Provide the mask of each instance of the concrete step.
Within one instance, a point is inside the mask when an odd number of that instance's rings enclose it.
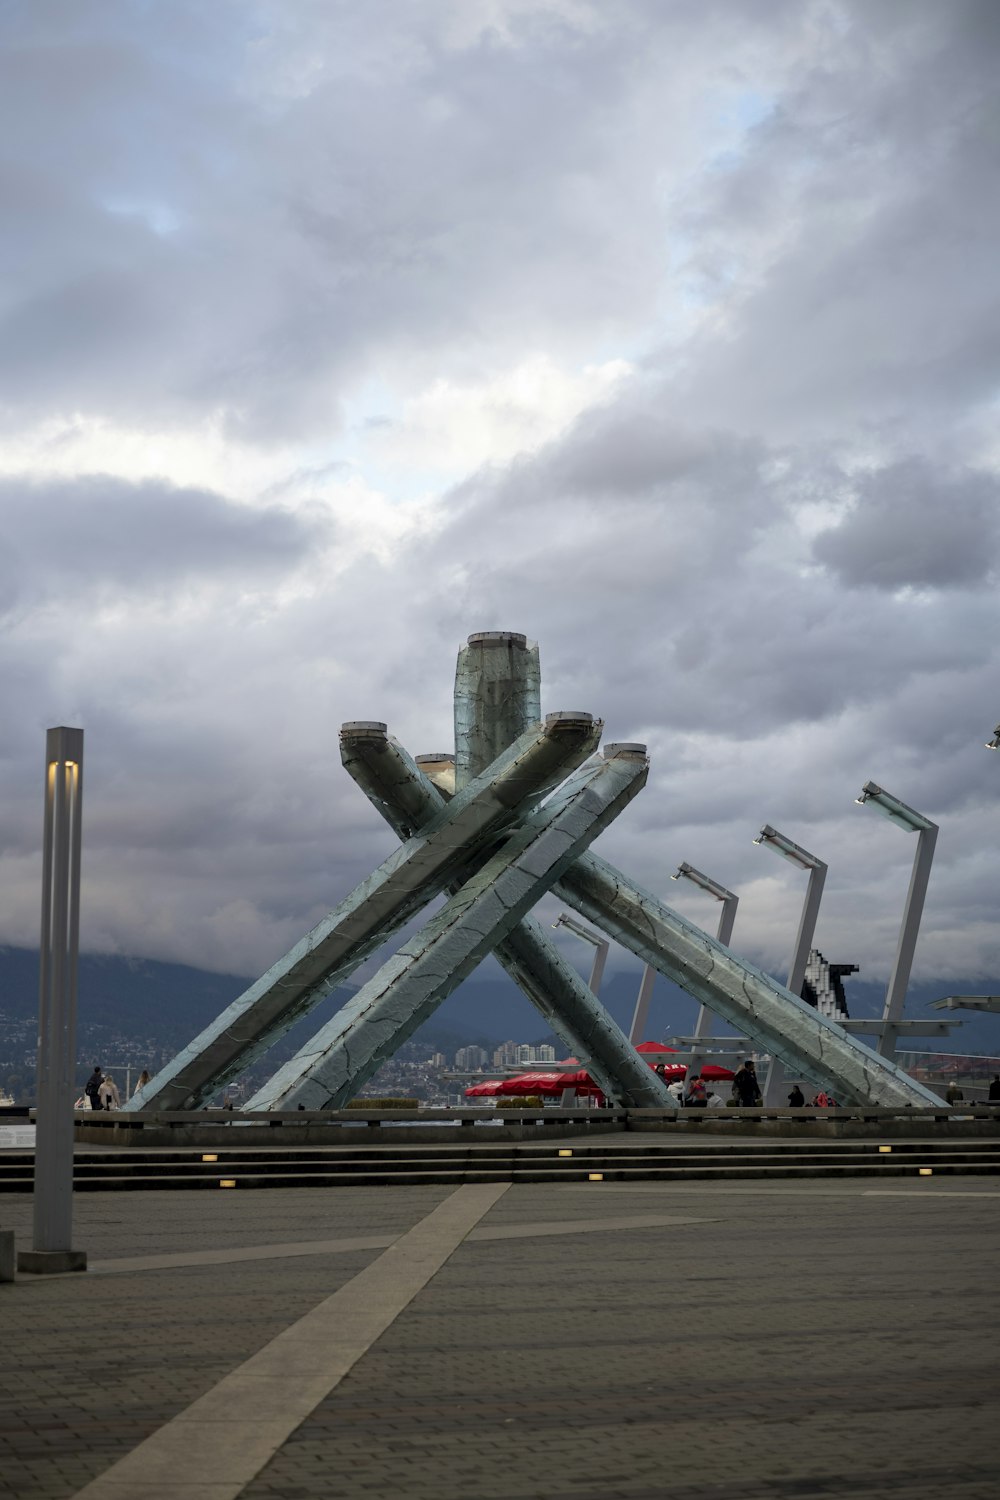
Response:
[[[75,1175],[75,1191],[164,1190],[203,1187],[217,1189],[224,1180],[245,1187],[438,1185],[496,1181],[551,1182],[586,1180],[596,1174],[608,1181],[668,1181],[733,1179],[921,1176],[921,1172],[937,1175],[1000,1175],[1000,1153],[964,1152],[860,1156],[828,1153],[824,1159],[764,1161],[733,1152],[724,1160],[691,1160],[681,1163],[594,1152],[563,1159],[529,1159],[519,1155],[455,1163],[412,1162],[393,1158],[376,1163],[315,1162],[307,1165],[269,1160],[161,1162],[118,1160],[89,1163]],[[0,1176],[0,1193],[28,1193],[33,1188],[30,1175]]]
[[[75,1158],[74,1181],[78,1191],[95,1191],[214,1186],[224,1177],[238,1180],[241,1186],[376,1185],[497,1181],[564,1181],[597,1172],[609,1180],[677,1180],[731,1176],[818,1177],[840,1175],[906,1175],[925,1170],[953,1174],[1000,1174],[1000,1141],[893,1141],[887,1151],[883,1142],[859,1141],[770,1143],[752,1142],[699,1146],[638,1142],[612,1145],[595,1142],[566,1147],[503,1143],[491,1146],[354,1149],[252,1147],[219,1151],[122,1149],[115,1151],[80,1151]],[[31,1151],[0,1156],[0,1193],[31,1193],[34,1167]]]
[[[200,1188],[216,1190],[224,1184],[241,1188],[440,1186],[497,1182],[565,1183],[571,1181],[591,1181],[596,1174],[605,1182],[654,1181],[822,1179],[850,1177],[924,1179],[918,1166],[890,1166],[853,1164],[820,1168],[787,1166],[776,1168],[737,1166],[648,1169],[611,1168],[606,1170],[577,1168],[576,1172],[555,1171],[542,1167],[514,1169],[490,1168],[390,1171],[372,1171],[362,1175],[331,1172],[301,1174],[292,1172],[280,1174],[233,1170],[222,1176],[130,1176],[87,1179],[76,1184],[76,1191],[111,1191],[189,1189]],[[953,1176],[983,1175],[1000,1176],[1000,1165],[949,1165],[932,1167],[932,1175]]]

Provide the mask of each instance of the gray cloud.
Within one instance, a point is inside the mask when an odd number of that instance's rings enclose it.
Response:
[[[865,476],[858,484],[856,501],[842,523],[818,536],[813,548],[816,559],[830,568],[844,583],[886,589],[904,587],[948,587],[981,583],[989,577],[996,559],[1000,509],[1000,477],[990,473],[942,472],[923,460],[912,459]]]
[[[196,578],[242,579],[282,572],[303,557],[326,523],[274,507],[256,510],[207,491],[153,482],[129,483],[107,475],[90,475],[68,480],[0,480],[0,513],[4,536],[3,560],[0,564],[0,611],[9,611],[55,597],[113,595],[118,601]]]
[[[780,967],[786,960],[801,885],[750,841],[768,819],[831,862],[820,944],[874,974],[887,971],[912,846],[852,801],[869,776],[942,820],[920,964],[926,974],[996,975],[995,761],[981,747],[1000,711],[997,609],[986,583],[996,558],[996,277],[995,5],[967,3],[700,4],[395,5],[124,6],[96,3],[18,8],[0,79],[1,171],[10,230],[0,248],[0,419],[9,435],[77,413],[159,434],[221,426],[270,458],[289,447],[287,476],[268,470],[252,503],[234,503],[219,485],[13,475],[0,485],[3,727],[0,733],[0,941],[35,939],[41,730],[52,722],[83,723],[87,733],[85,942],[245,972],[268,964],[392,847],[379,821],[339,769],[335,730],[343,718],[385,718],[414,752],[449,743],[454,649],[473,628],[520,628],[541,641],[546,705],[603,713],[611,737],[647,740],[654,757],[649,787],[601,844],[655,889],[686,858],[742,892],[737,946]],[[433,497],[372,524],[365,457],[336,439],[343,401],[364,425],[440,380],[476,385],[541,351],[562,369],[627,358],[639,371],[536,451],[446,478]],[[696,895],[668,888],[692,917],[709,920]]]

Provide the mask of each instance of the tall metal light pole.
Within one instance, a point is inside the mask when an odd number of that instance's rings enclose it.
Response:
[[[770,825],[765,824],[753,842],[758,845],[771,848],[795,865],[810,873],[789,969],[786,987],[797,996],[801,995],[809,953],[812,946],[820,903],[828,868],[826,864],[780,833]]]
[[[717,941],[728,948],[730,942],[739,900],[738,896],[687,863],[683,861],[671,879],[676,880],[686,878],[722,903],[716,935]],[[685,1077],[685,1081],[702,1066],[703,1058],[697,1051],[698,1043],[712,1035],[713,1015],[704,1005],[700,1005],[694,1032],[695,1051],[690,1059]]]
[[[40,959],[40,983],[36,1129],[32,1250],[18,1253],[18,1270],[42,1274],[86,1270],[86,1252],[72,1249],[73,1136],[76,1057],[76,1008],[80,880],[83,759],[83,730],[58,726],[47,731]]]
[[[828,866],[768,824],[764,824],[753,843],[771,848],[795,865],[808,871],[809,878],[788,973],[787,987],[795,996],[801,996],[809,953],[811,949]],[[772,1056],[768,1069],[764,1090],[764,1102],[775,1105],[785,1074],[784,1069],[777,1057]]]
[[[591,930],[566,913],[561,913],[553,924],[553,928],[564,926],[580,938],[594,946],[595,952],[588,982],[588,986],[594,995],[598,997],[610,944],[609,941]],[[560,1101],[561,1107],[572,1107],[576,1096],[575,1086],[563,1089]]]
[[[595,947],[595,953],[588,981],[588,985],[594,995],[598,997],[610,944],[608,940],[600,936],[564,912],[560,914],[556,921],[552,924],[553,928],[564,926],[574,934]]]
[[[917,844],[900,931],[895,961],[887,989],[880,1032],[876,1050],[883,1056],[891,1058],[895,1051],[899,1030],[897,1023],[901,1020],[938,831],[936,824],[898,799],[874,782],[866,782],[856,803],[868,805],[905,831],[918,833]]]
[[[647,1023],[649,1010],[657,971],[652,965],[646,963],[644,967],[629,1032],[629,1042],[636,1047],[642,1040]]]

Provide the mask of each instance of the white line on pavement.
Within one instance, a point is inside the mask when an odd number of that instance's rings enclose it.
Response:
[[[194,1500],[235,1500],[300,1425],[429,1282],[510,1184],[463,1185],[348,1283],[283,1332],[74,1496],[74,1500]]]

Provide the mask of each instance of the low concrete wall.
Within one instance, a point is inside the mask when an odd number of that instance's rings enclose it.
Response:
[[[657,1134],[687,1141],[710,1136],[735,1144],[748,1139],[891,1139],[1000,1138],[1000,1110],[941,1107],[937,1109],[848,1109],[602,1110],[549,1109],[525,1111],[366,1111],[262,1113],[249,1116],[227,1111],[76,1114],[75,1138],[78,1143],[122,1148],[181,1147],[365,1147],[375,1145],[487,1146],[512,1141],[553,1140],[567,1136],[598,1135],[626,1131]]]
[[[901,1114],[895,1111],[803,1110],[681,1110],[666,1114],[649,1111],[630,1111],[625,1128],[631,1132],[655,1133],[689,1140],[708,1135],[735,1144],[747,1139],[890,1139],[989,1138],[1000,1139],[1000,1111],[979,1110],[974,1113],[959,1108],[955,1110],[909,1110]]]
[[[478,1112],[417,1111],[258,1114],[249,1118],[230,1111],[204,1111],[144,1116],[139,1113],[106,1113],[99,1123],[89,1112],[77,1113],[74,1134],[76,1143],[122,1148],[225,1146],[232,1149],[266,1146],[293,1149],[300,1147],[367,1147],[379,1144],[456,1146],[488,1146],[505,1142],[620,1132],[625,1126],[625,1112],[554,1110]]]

